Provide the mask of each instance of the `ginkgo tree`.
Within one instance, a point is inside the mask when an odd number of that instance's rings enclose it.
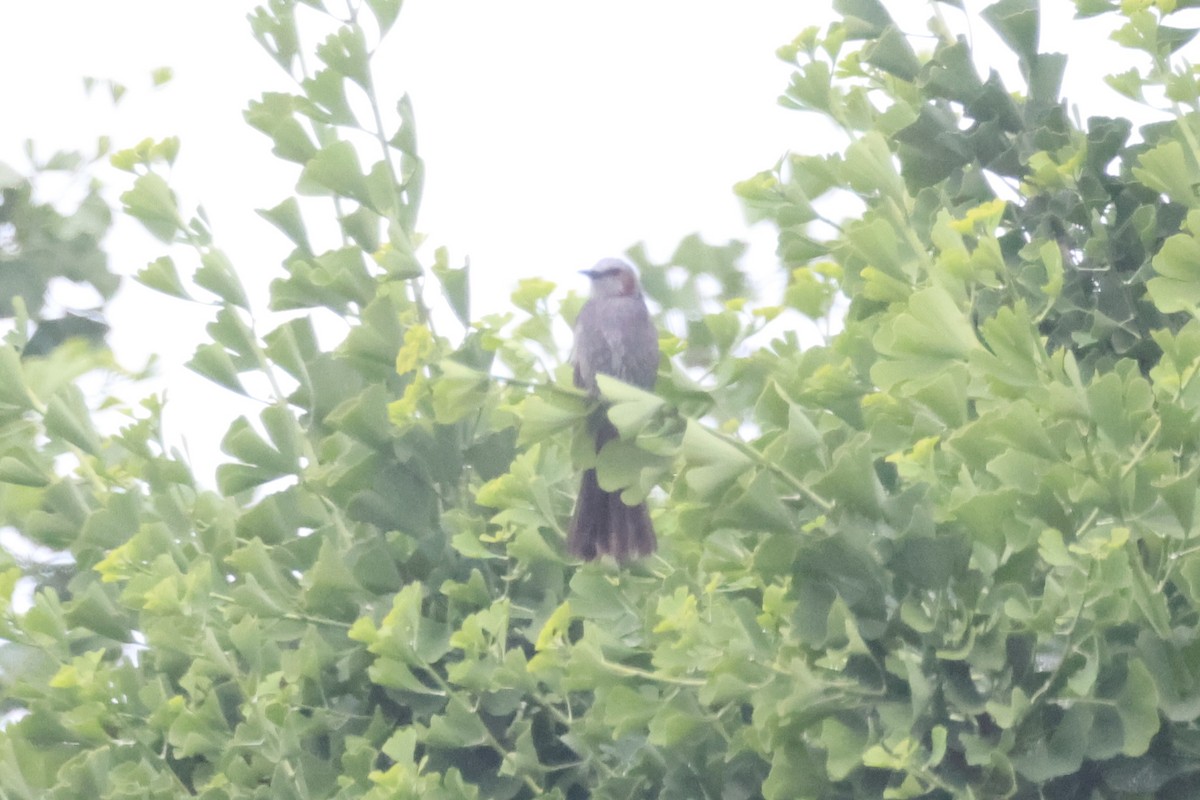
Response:
[[[178,143],[149,141],[112,157],[130,176],[121,202],[165,247],[137,278],[163,293],[214,308],[191,368],[259,405],[227,430],[216,488],[203,485],[162,437],[159,399],[128,408],[77,389],[77,346],[20,359],[20,330],[0,350],[0,522],[72,559],[67,579],[44,582],[16,556],[2,557],[0,791],[5,797],[594,798],[640,797],[895,798],[1185,797],[1200,786],[1200,550],[1194,542],[1200,424],[1200,83],[1181,52],[1193,35],[1173,20],[1185,3],[1077,0],[1078,14],[1111,18],[1116,41],[1140,55],[1143,68],[1107,78],[1111,88],[1149,105],[1158,122],[1072,117],[1059,85],[1068,56],[1039,51],[1037,0],[998,0],[977,14],[1018,58],[1017,84],[977,71],[969,38],[954,34],[962,3],[932,3],[932,39],[898,27],[879,0],[837,0],[838,22],[802,32],[778,52],[793,72],[782,102],[831,121],[846,137],[836,153],[795,152],[735,187],[750,213],[777,226],[786,287],[775,297],[752,297],[739,242],[715,247],[692,236],[663,264],[631,247],[652,300],[681,312],[687,327],[664,331],[656,391],[599,382],[620,437],[596,461],[601,482],[652,505],[661,551],[631,566],[572,563],[562,547],[580,466],[589,461],[588,398],[576,391],[553,322],[573,319],[583,299],[539,278],[519,281],[508,313],[474,316],[468,268],[422,245],[417,219],[424,176],[410,102],[378,95],[371,58],[400,19],[400,0],[273,0],[250,15],[250,30],[297,87],[251,101],[245,118],[297,172],[295,189],[260,215],[292,246],[271,289],[271,312],[254,308],[212,230],[163,177]],[[790,320],[842,315],[839,333],[804,347]],[[349,323],[342,341],[324,346],[311,317],[322,308]],[[827,197],[849,192],[860,212],[832,218]],[[101,406],[126,418],[116,430],[95,422]],[[28,608],[15,598],[36,582]]]

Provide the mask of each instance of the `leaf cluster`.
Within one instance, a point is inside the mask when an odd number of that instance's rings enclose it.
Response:
[[[41,356],[73,337],[101,345],[109,328],[100,315],[100,306],[114,295],[120,280],[111,270],[101,243],[112,223],[112,212],[100,194],[100,184],[86,174],[94,160],[72,152],[59,152],[44,160],[38,159],[32,144],[26,146],[31,168],[28,175],[0,162],[0,318],[14,321],[9,341],[28,356]],[[52,284],[57,280],[66,280],[94,289],[98,307],[82,309],[53,309]],[[72,202],[55,202],[49,198],[57,194],[81,196]],[[101,139],[96,159],[106,154],[108,142]]]

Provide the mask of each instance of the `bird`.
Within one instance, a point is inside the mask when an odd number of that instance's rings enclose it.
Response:
[[[590,269],[579,271],[591,280],[590,296],[581,309],[575,322],[573,360],[575,385],[595,398],[599,396],[596,380],[598,374],[608,375],[643,389],[652,390],[656,381],[659,359],[658,335],[647,308],[636,272],[630,264],[618,258],[603,258]],[[568,535],[568,553],[589,562],[607,554],[620,563],[653,553],[658,545],[645,502],[632,507],[622,501],[620,491],[610,492],[600,487],[594,467],[584,471]],[[597,452],[619,435],[602,406],[592,412],[587,423]]]

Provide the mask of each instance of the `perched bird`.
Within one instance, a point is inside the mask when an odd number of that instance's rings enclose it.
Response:
[[[574,384],[597,397],[596,374],[606,374],[643,389],[652,389],[655,383],[659,358],[657,333],[645,304],[637,276],[632,267],[621,259],[605,258],[590,269],[581,271],[591,279],[591,293],[574,323]],[[619,492],[607,492],[599,486],[595,469],[584,471],[569,533],[568,550],[573,555],[589,561],[608,553],[620,562],[652,553],[656,547],[656,538],[645,503],[630,507],[622,501]],[[606,443],[618,437],[618,433],[601,407],[588,419],[597,454]]]

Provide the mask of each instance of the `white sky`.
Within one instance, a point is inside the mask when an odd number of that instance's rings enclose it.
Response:
[[[383,95],[411,94],[427,173],[420,226],[434,245],[447,244],[454,264],[472,260],[474,313],[502,308],[518,278],[539,275],[582,290],[577,270],[644,239],[656,258],[666,258],[680,238],[699,230],[709,242],[751,237],[753,263],[770,268],[774,243],[771,230],[748,231],[730,186],[773,164],[786,150],[820,152],[832,149],[813,117],[784,110],[775,103],[790,74],[773,52],[807,25],[823,25],[831,18],[830,1],[562,0],[408,0],[384,52]],[[31,138],[44,156],[56,149],[86,149],[103,133],[123,148],[145,137],[180,136],[184,144],[171,181],[186,209],[203,203],[221,244],[260,301],[289,247],[281,235],[252,211],[273,206],[290,193],[298,170],[270,156],[268,140],[241,120],[246,103],[264,90],[289,88],[285,77],[252,39],[245,18],[253,3],[172,0],[0,0],[0,159],[23,169],[22,142]],[[158,352],[175,436],[183,432],[203,480],[220,459],[215,446],[230,416],[213,412],[219,391],[180,367],[201,340],[212,311],[164,298],[130,282],[110,313],[117,353],[132,364]],[[1097,78],[1121,66],[1098,23],[1068,24],[1072,2],[1049,0],[1042,49],[1070,51],[1067,96],[1080,100],[1076,86],[1088,86],[1085,113],[1128,114],[1129,108]],[[115,270],[129,276],[164,250],[124,219],[107,244]],[[115,111],[104,98],[84,98],[82,75],[121,80],[131,91]],[[987,27],[976,17],[971,28],[990,64],[1012,75],[1012,55],[989,44]],[[893,0],[906,30],[924,31],[925,3]],[[162,90],[149,91],[149,72],[159,66],[171,66],[176,78]],[[127,179],[111,171],[104,179],[118,190]]]

